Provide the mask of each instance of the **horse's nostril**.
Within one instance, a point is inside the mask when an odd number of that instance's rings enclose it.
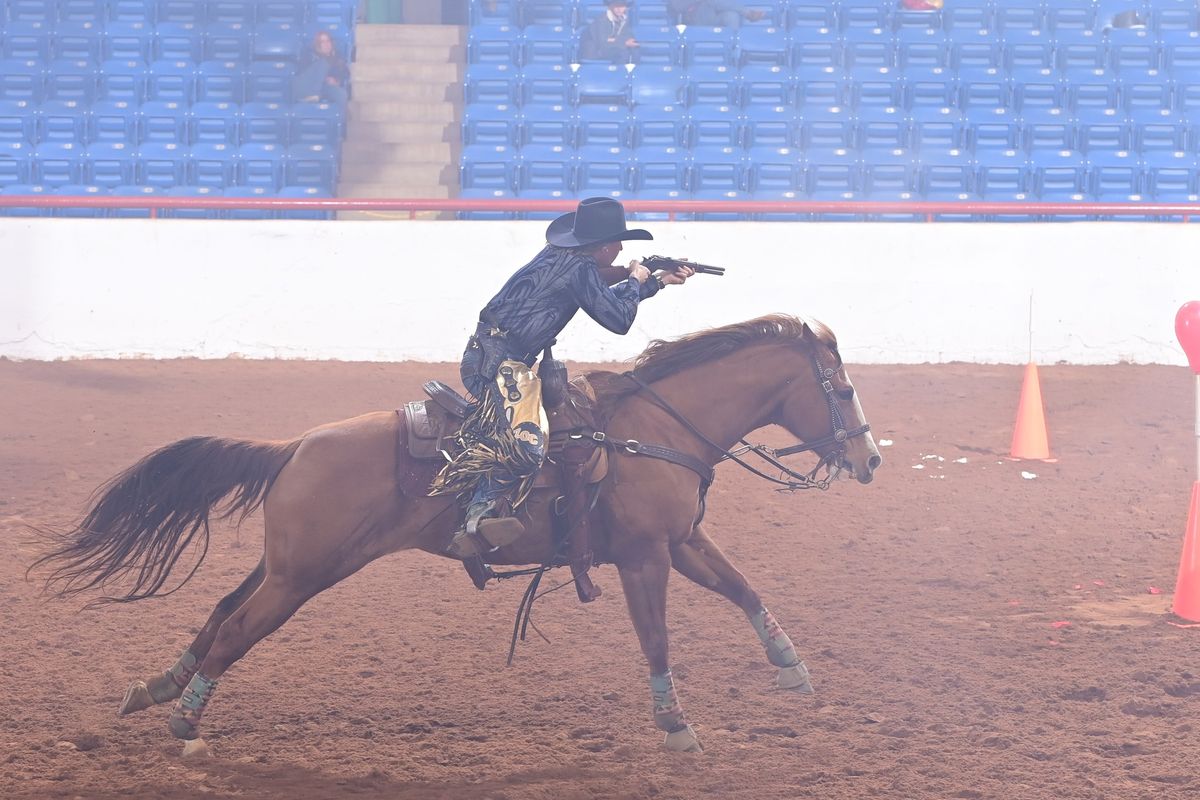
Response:
[[[868,464],[869,468],[873,471],[877,469],[881,466],[882,462],[881,456],[877,455],[872,455],[868,460]]]

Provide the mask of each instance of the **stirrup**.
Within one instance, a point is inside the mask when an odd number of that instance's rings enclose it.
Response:
[[[485,554],[511,543],[525,533],[525,527],[517,518],[508,516],[498,517],[486,516],[495,512],[497,505],[495,500],[473,504],[469,509],[464,527],[455,534],[446,549],[449,554],[462,559]]]

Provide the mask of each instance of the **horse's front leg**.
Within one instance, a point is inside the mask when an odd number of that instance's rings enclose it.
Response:
[[[701,753],[702,749],[692,728],[686,721],[674,687],[668,659],[668,641],[666,625],[666,587],[671,564],[665,545],[635,561],[618,563],[618,568],[631,618],[649,667],[654,719],[657,727],[666,732],[665,745],[668,749]]]
[[[679,572],[700,585],[720,594],[739,606],[748,617],[764,646],[770,663],[779,668],[777,683],[780,688],[791,689],[804,693],[813,693],[807,669],[799,658],[791,641],[741,572],[733,566],[717,546],[704,532],[700,526],[696,526],[692,534],[686,541],[673,545],[670,550],[673,565]]]

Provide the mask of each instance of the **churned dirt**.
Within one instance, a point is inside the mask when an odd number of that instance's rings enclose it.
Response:
[[[42,598],[23,572],[38,550],[26,526],[62,525],[83,510],[91,489],[154,448],[192,434],[286,439],[318,424],[416,399],[426,378],[456,379],[453,365],[210,361],[0,362],[0,796],[5,798],[222,797],[319,798],[805,798],[1191,798],[1200,794],[1200,632],[1167,621],[1193,481],[1192,375],[1184,368],[1043,366],[1040,371],[1054,463],[1005,461],[1022,383],[1019,366],[870,366],[851,369],[886,462],[872,486],[842,482],[826,493],[782,494],[732,465],[723,465],[709,498],[708,529],[761,592],[811,668],[816,695],[780,692],[751,627],[733,606],[676,575],[669,590],[672,660],[681,699],[707,751],[701,755],[666,753],[652,724],[644,664],[612,566],[595,571],[605,596],[583,607],[569,588],[540,600],[533,618],[550,643],[533,635],[504,666],[521,580],[476,591],[456,563],[417,553],[387,557],[317,598],[225,675],[202,724],[210,757],[184,760],[165,726],[169,705],[120,719],[115,712],[128,684],[169,667],[217,602],[251,569],[260,554],[261,518],[214,529],[212,549],[194,580],[169,598],[92,611]],[[778,431],[754,437],[778,446],[788,442]]]

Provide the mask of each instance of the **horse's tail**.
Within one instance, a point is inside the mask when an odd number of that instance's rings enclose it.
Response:
[[[62,535],[55,549],[32,564],[30,570],[45,565],[56,565],[46,580],[46,590],[62,597],[73,596],[132,574],[135,583],[123,596],[99,598],[88,605],[133,601],[170,594],[182,587],[195,573],[208,551],[210,512],[229,495],[228,501],[217,511],[222,519],[241,511],[239,523],[261,505],[282,467],[291,459],[302,439],[285,442],[252,442],[209,437],[192,437],[167,445],[140,460],[96,490],[90,510],[75,528]],[[160,592],[172,568],[195,541],[200,550],[189,573],[174,588]]]

